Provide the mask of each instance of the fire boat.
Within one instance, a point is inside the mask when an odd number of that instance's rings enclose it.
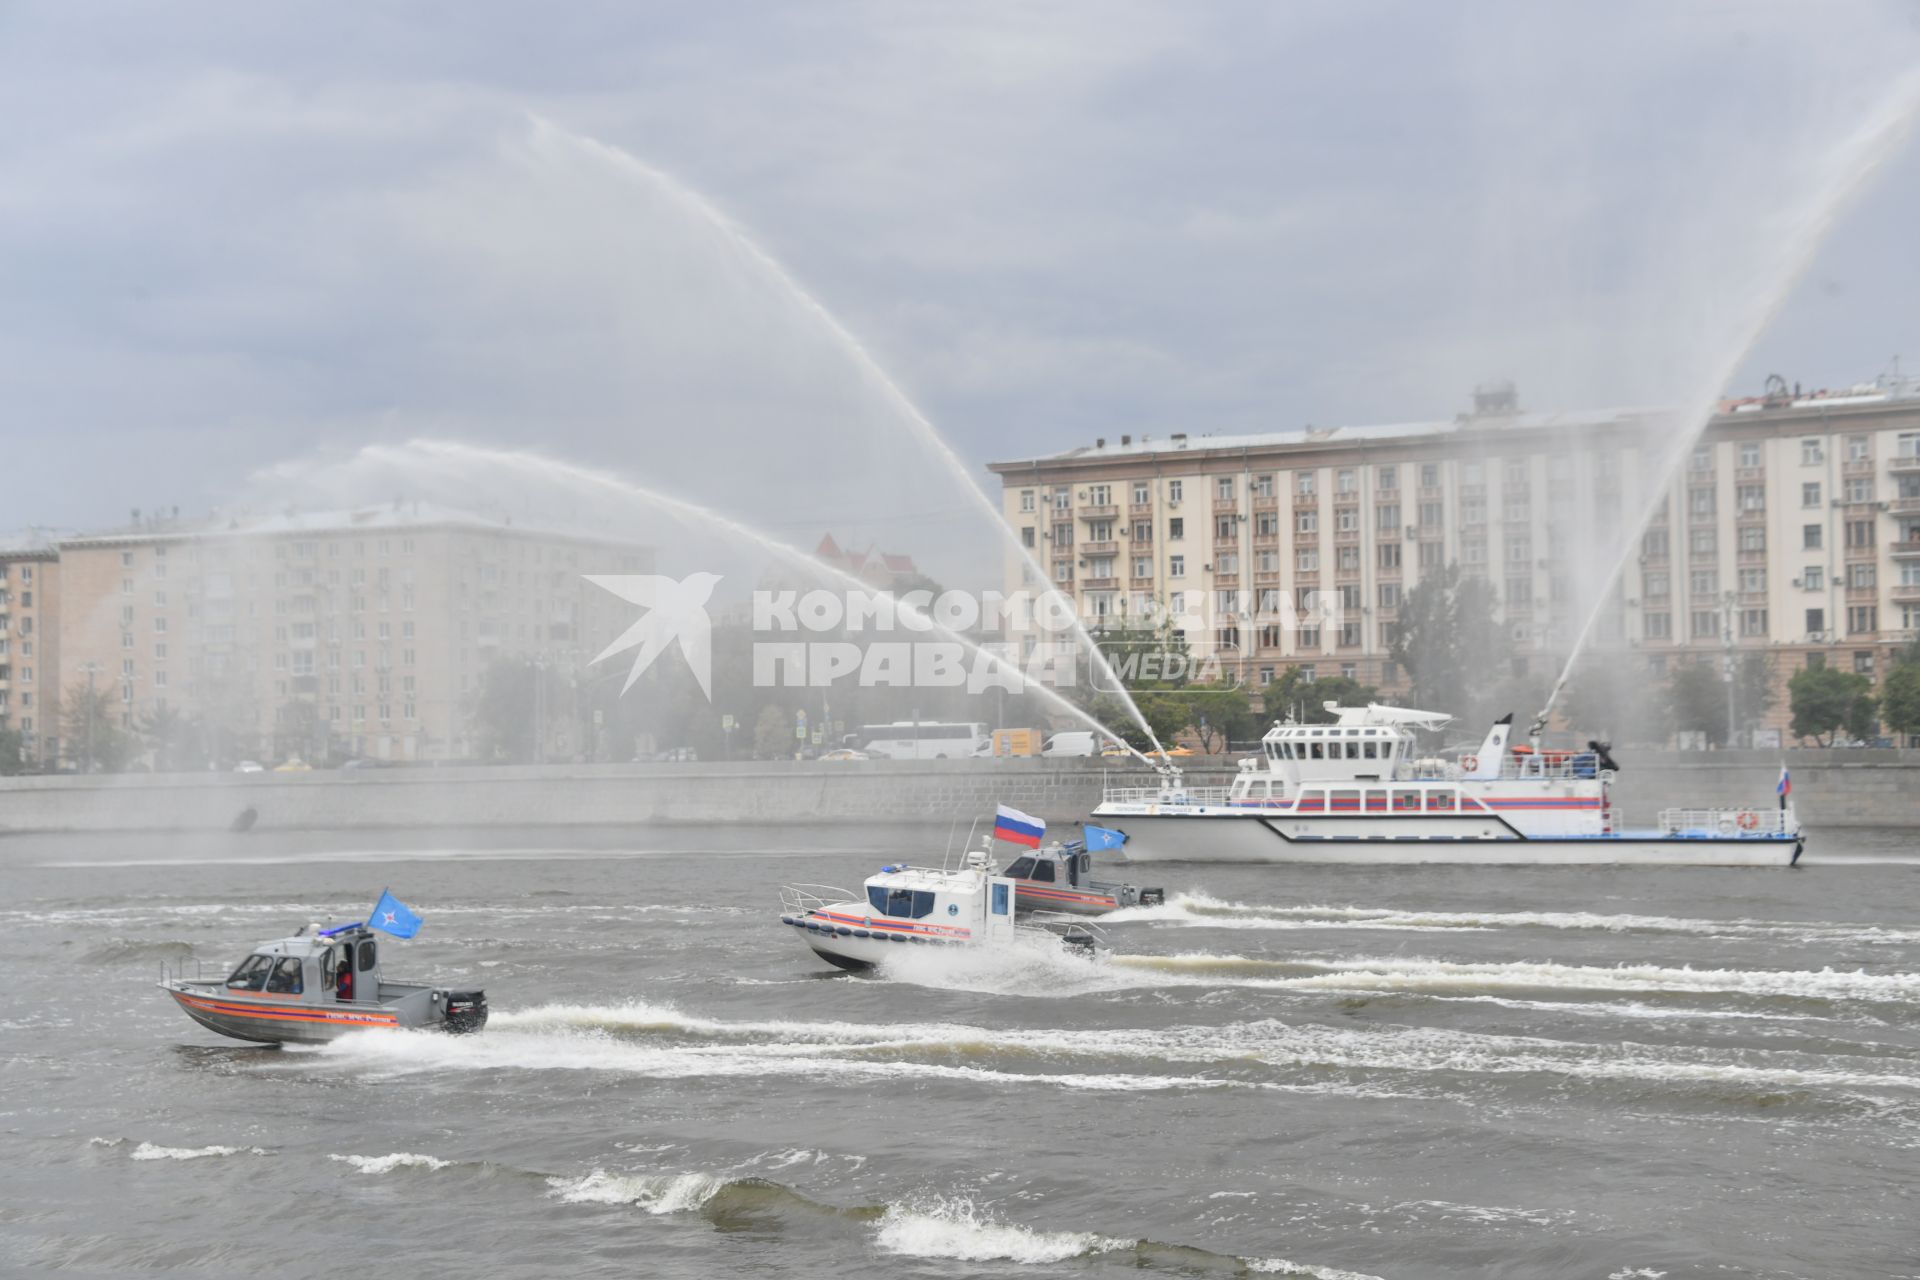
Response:
[[[1529,744],[1510,745],[1511,714],[1494,723],[1480,747],[1451,758],[1420,753],[1415,732],[1439,730],[1453,720],[1446,714],[1374,704],[1353,708],[1326,703],[1332,724],[1277,723],[1262,739],[1262,756],[1243,760],[1230,787],[1191,787],[1170,767],[1155,787],[1108,787],[1093,815],[1102,825],[1124,832],[1128,861],[1303,863],[1607,864],[1698,866],[1792,866],[1805,848],[1784,768],[1772,803],[1662,810],[1652,828],[1627,827],[1614,795],[1618,766],[1607,743],[1590,742],[1584,750],[1544,750],[1537,721]]]

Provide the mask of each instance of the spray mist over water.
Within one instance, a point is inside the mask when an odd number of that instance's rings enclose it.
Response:
[[[763,550],[788,563],[829,578],[851,591],[870,592],[873,586],[843,568],[824,561],[746,523],[698,503],[664,494],[611,474],[529,452],[484,447],[449,441],[417,440],[400,446],[368,445],[342,464],[283,464],[258,479],[298,490],[366,490],[377,474],[401,475],[421,491],[449,490],[447,496],[470,495],[488,479],[522,482],[531,474],[551,482],[572,495],[602,492],[625,504],[644,505],[700,527],[718,531],[734,541]],[[1027,678],[1017,665],[939,623],[925,612],[895,595],[896,605],[903,613],[962,646],[998,671],[1019,678],[1023,692],[1038,695],[1053,709],[1109,737],[1118,738],[1111,729],[1053,689]],[[1128,747],[1144,764],[1154,765],[1150,759]]]
[[[1819,171],[1798,184],[1809,196],[1786,217],[1777,254],[1756,273],[1760,286],[1740,315],[1729,346],[1703,373],[1701,382],[1681,406],[1677,430],[1651,470],[1644,508],[1614,531],[1616,544],[1601,562],[1606,574],[1580,627],[1561,672],[1535,722],[1535,731],[1543,728],[1585,650],[1640,537],[1668,499],[1672,481],[1707,426],[1731,378],[1750,355],[1803,276],[1838,221],[1906,141],[1920,112],[1920,71],[1902,77],[1852,133],[1820,159]]]
[[[624,150],[566,130],[538,116],[533,117],[533,144],[536,149],[567,144],[623,172],[633,174],[660,189],[720,234],[740,257],[769,280],[814,320],[950,475],[958,491],[981,511],[992,528],[1025,565],[1037,590],[1059,596],[1038,559],[1025,547],[990,495],[976,481],[972,471],[920,409],[879,364],[867,347],[770,252],[711,202],[681,182]],[[1074,632],[1100,676],[1105,679],[1166,765],[1165,751],[1141,710],[1068,600],[1062,614],[1071,618]]]

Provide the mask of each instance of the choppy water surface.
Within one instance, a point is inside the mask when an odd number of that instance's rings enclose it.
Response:
[[[1120,913],[1109,964],[1038,955],[945,968],[918,952],[880,979],[837,975],[775,920],[773,889],[785,880],[854,884],[882,858],[937,856],[945,834],[687,829],[188,838],[22,837],[0,842],[1,1259],[26,1273],[312,1274],[330,1262],[377,1258],[421,1275],[646,1275],[1047,1276],[1142,1270],[1173,1275],[1829,1277],[1918,1274],[1912,1206],[1920,1148],[1920,861],[1912,834],[1822,833],[1800,871],[1143,867],[1129,877],[1169,888],[1168,905]],[[193,1027],[152,984],[162,963],[218,967],[313,918],[353,919],[388,884],[428,917],[420,939],[389,946],[389,972],[486,986],[495,1018],[480,1037],[368,1033],[307,1050],[245,1047]]]

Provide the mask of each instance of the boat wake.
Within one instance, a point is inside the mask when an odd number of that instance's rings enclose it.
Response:
[[[704,1079],[720,1076],[784,1076],[862,1084],[880,1079],[1047,1085],[1076,1091],[1245,1088],[1374,1097],[1422,1095],[1459,1079],[1542,1075],[1673,1092],[1697,1089],[1735,1102],[1822,1090],[1920,1090],[1920,1075],[1904,1058],[1869,1052],[1814,1053],[1796,1049],[1606,1043],[1395,1025],[1363,1026],[1289,1022],[1271,1018],[1226,1024],[1165,1027],[998,1029],[952,1023],[723,1021],[653,1005],[551,1006],[498,1016],[514,1028],[458,1039],[424,1033],[365,1033],[283,1055],[292,1063],[316,1061],[375,1076],[454,1071],[587,1070],[665,1079]]]
[[[1137,922],[1173,926],[1262,930],[1384,930],[1430,932],[1481,932],[1506,929],[1542,929],[1824,943],[1920,944],[1920,931],[1863,923],[1694,918],[1582,912],[1500,911],[1423,911],[1349,905],[1280,906],[1226,901],[1198,891],[1173,893],[1164,904],[1126,908],[1106,914],[1101,923]]]

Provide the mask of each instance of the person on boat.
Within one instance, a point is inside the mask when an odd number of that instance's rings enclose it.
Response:
[[[339,964],[336,988],[336,996],[339,1001],[351,1001],[354,997],[354,981],[352,967],[352,949],[350,944],[341,949],[341,960]]]

